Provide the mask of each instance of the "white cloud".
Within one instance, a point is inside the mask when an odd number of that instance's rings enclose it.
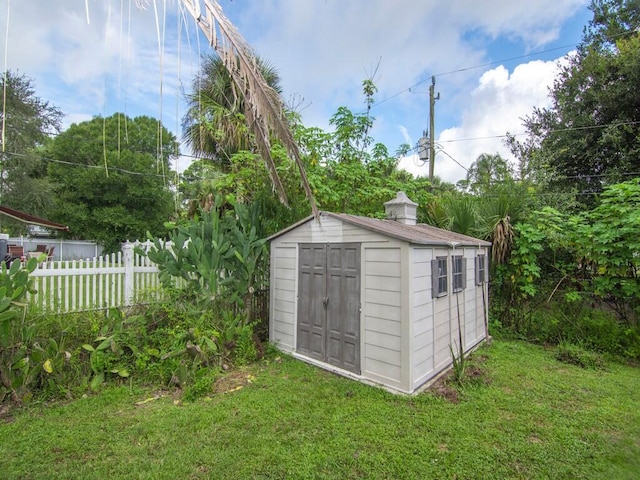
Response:
[[[417,154],[414,154],[401,158],[398,164],[398,168],[405,170],[411,173],[416,176],[428,176],[429,171],[428,170],[429,167],[427,163],[420,161],[420,160]]]
[[[241,31],[249,33],[258,52],[272,59],[281,73],[286,92],[299,93],[313,104],[305,112],[305,119],[310,123],[322,123],[340,104],[355,108],[363,106],[360,81],[372,73],[380,58],[382,62],[374,80],[379,88],[378,100],[399,92],[429,75],[485,62],[485,38],[494,39],[501,35],[520,41],[532,49],[558,37],[560,25],[587,0],[526,0],[474,2],[459,0],[447,2],[416,0],[328,0],[322,1],[276,0],[266,2],[251,2],[249,13],[237,19]],[[471,72],[460,74],[450,81],[462,85],[476,73]],[[409,107],[416,102],[416,95],[405,95],[396,100]],[[470,32],[477,32],[482,41],[469,40],[466,36]]]
[[[504,135],[508,132],[514,134],[523,133],[522,119],[531,114],[534,107],[545,107],[550,105],[548,91],[557,73],[558,61],[534,61],[517,66],[511,74],[503,65],[487,71],[480,77],[477,85],[471,93],[467,108],[462,113],[461,125],[443,130],[436,142],[441,151],[436,154],[435,174],[444,180],[454,183],[465,177],[466,173],[453,159],[468,168],[482,153],[498,153],[505,158],[512,160],[512,155],[504,144]],[[415,174],[427,175],[427,167],[417,168],[415,158],[406,158],[401,163],[401,167]]]
[[[404,126],[399,124],[398,129],[399,129],[406,144],[411,145],[413,144],[413,142],[410,135],[408,129]]]
[[[197,49],[190,50],[183,45],[182,58],[178,58],[176,2],[167,2],[166,30],[162,63],[157,35],[162,36],[162,24],[164,17],[162,2],[158,2],[160,27],[156,29],[155,14],[152,6],[145,10],[138,9],[133,2],[108,1],[74,2],[54,2],[39,0],[26,2],[11,2],[7,62],[9,69],[23,73],[35,80],[37,94],[61,108],[69,119],[84,118],[128,110],[158,117],[160,113],[160,91],[162,86],[164,102],[169,104],[162,114],[169,119],[169,129],[175,126],[175,98],[180,95],[178,82],[181,74],[186,82],[192,77],[194,70],[189,68]],[[0,25],[6,26],[6,9],[0,9]],[[4,34],[0,42],[4,48]],[[88,23],[86,5],[90,14]],[[25,28],[35,24],[38,28]]]
[[[64,130],[73,124],[78,124],[86,121],[90,121],[93,117],[91,115],[83,114],[65,114],[63,121],[63,130]]]
[[[450,15],[459,19],[460,25],[466,28],[475,28],[494,38],[501,35],[520,39],[533,48],[539,47],[556,38],[564,21],[579,8],[588,4],[588,0],[538,0],[534,1],[520,0],[506,2],[502,0],[485,0],[481,2],[477,2],[466,0],[453,0],[446,3]]]

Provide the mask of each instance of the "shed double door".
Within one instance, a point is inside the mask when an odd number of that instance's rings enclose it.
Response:
[[[299,251],[297,337],[297,351],[309,357],[355,373],[360,373],[360,243],[346,243],[344,244],[300,244]]]

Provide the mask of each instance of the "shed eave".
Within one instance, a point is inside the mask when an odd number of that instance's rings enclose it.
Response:
[[[293,230],[309,221],[314,219],[314,215],[310,215],[289,226],[280,231],[275,233],[268,237],[267,236],[267,241],[271,241]],[[320,211],[320,217],[325,212]]]
[[[323,214],[361,228],[404,241],[411,244],[424,245],[447,246],[453,248],[460,246],[467,247],[488,247],[492,244],[484,240],[469,237],[469,241],[449,241],[430,238],[426,233],[423,239],[414,236],[406,235],[401,231],[390,232],[381,228],[376,228],[375,224],[363,223],[355,220],[346,214],[337,214],[330,212],[323,212]]]
[[[484,240],[469,237],[468,241],[463,240],[459,241],[450,241],[431,238],[425,233],[424,238],[417,238],[414,236],[406,235],[401,231],[390,232],[383,228],[376,228],[375,223],[357,221],[358,216],[351,216],[347,214],[338,214],[325,211],[321,211],[317,221],[312,214],[306,217],[278,232],[268,237],[266,241],[272,241],[310,221],[316,221],[320,222],[323,216],[332,218],[348,224],[392,238],[404,241],[410,244],[429,246],[427,245],[440,246],[444,246],[452,248],[463,247],[490,247],[491,243]]]

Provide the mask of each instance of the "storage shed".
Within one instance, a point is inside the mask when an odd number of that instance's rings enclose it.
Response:
[[[321,211],[318,220],[311,216],[270,237],[271,269],[269,337],[280,349],[308,362],[366,383],[381,385],[392,391],[412,393],[452,365],[451,349],[459,353],[459,324],[464,351],[468,352],[487,337],[488,293],[487,288],[489,242],[422,224],[416,224],[416,204],[400,191],[395,199],[385,203],[387,220]]]

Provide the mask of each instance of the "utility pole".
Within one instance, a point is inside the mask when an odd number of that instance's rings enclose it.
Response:
[[[440,96],[439,92],[436,97],[434,92],[435,88],[435,76],[432,76],[432,84],[429,88],[430,100],[430,109],[429,113],[430,117],[429,138],[429,180],[433,181],[434,174],[435,156],[435,100],[439,100]]]

